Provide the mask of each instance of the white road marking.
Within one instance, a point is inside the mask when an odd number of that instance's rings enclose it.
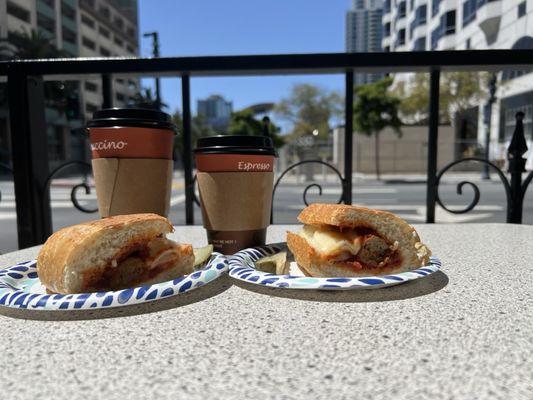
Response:
[[[73,208],[74,206],[70,199],[67,201],[68,200],[62,201],[51,201],[51,207],[54,208]],[[0,204],[0,208],[8,208],[15,209],[16,205],[14,201],[1,201]],[[87,205],[89,203],[86,201],[81,201],[82,200],[78,201],[78,203],[83,206]]]
[[[171,198],[170,203],[171,206],[182,203],[184,202],[186,198],[185,195],[179,195]]]
[[[15,220],[16,218],[16,212],[9,212],[3,211],[1,212],[0,213],[0,220]]]

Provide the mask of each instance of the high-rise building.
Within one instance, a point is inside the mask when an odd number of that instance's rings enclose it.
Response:
[[[80,27],[79,32],[80,56],[91,57],[139,56],[139,40],[137,6],[137,0],[79,0]],[[113,104],[117,107],[125,107],[139,90],[139,80],[130,78],[126,79],[118,78],[113,81]],[[85,81],[84,85],[83,108],[88,117],[101,106],[102,101],[101,80]]]
[[[353,8],[346,13],[346,52],[382,52],[381,44],[382,40],[382,22],[383,4],[382,0],[353,0]],[[356,84],[362,84],[376,81],[382,77],[382,74],[356,74],[354,78]]]
[[[231,118],[232,108],[233,110],[232,102],[225,100],[221,95],[211,95],[206,100],[197,100],[197,114],[205,120],[206,124],[219,131],[224,130],[228,127]]]
[[[70,57],[90,57],[139,56],[139,41],[137,7],[137,0],[0,0],[0,40],[7,39],[14,33],[37,31],[49,38],[50,42]],[[66,159],[83,159],[85,151],[83,138],[70,134],[74,121],[67,121],[66,116],[54,109],[46,108],[46,116],[48,133],[49,159],[53,165]],[[81,82],[78,88],[80,114],[76,117],[78,125],[82,125],[84,121],[91,118],[93,112],[102,106],[102,85],[100,80],[86,80]],[[139,79],[123,79],[119,77],[113,80],[113,104],[119,107],[126,106],[139,90]],[[8,133],[7,115],[4,109],[0,119],[0,162],[9,162],[10,139]]]
[[[533,2],[524,0],[384,0],[383,29],[382,45],[385,51],[461,50],[470,49],[533,49]],[[516,125],[514,116],[517,111],[525,111],[524,127],[529,140],[533,140],[533,81],[530,74],[524,71],[504,71],[498,74],[496,100],[492,107],[491,130],[491,150],[504,149]],[[478,138],[482,144],[484,135],[483,103],[477,112],[479,121]]]

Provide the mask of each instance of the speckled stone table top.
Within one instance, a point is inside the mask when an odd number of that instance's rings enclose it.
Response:
[[[386,289],[345,292],[295,291],[262,288],[224,278],[184,295],[140,306],[101,311],[59,313],[0,310],[1,398],[6,399],[210,399],[326,398],[331,399],[533,399],[533,226],[494,224],[465,224],[461,225],[417,225],[422,238],[443,262],[443,269],[429,277]],[[178,227],[174,237],[200,246],[206,241],[201,227]],[[0,266],[5,267],[37,256],[38,247],[0,256]],[[285,231],[295,226],[278,226],[269,227],[269,242],[283,241]]]

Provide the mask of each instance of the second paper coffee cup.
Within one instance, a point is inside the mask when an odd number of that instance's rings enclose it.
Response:
[[[270,219],[273,183],[273,167],[276,154],[271,138],[262,136],[221,136],[199,138],[195,152],[196,165],[198,171],[197,175],[203,219],[203,224],[206,229],[209,243],[213,244],[215,249],[225,254],[232,254],[244,248],[265,244],[266,232]]]
[[[100,217],[105,217],[114,215],[151,212],[167,217],[169,211],[173,165],[172,155],[175,130],[170,115],[160,111],[147,109],[120,109],[116,108],[96,111],[87,126],[91,144],[93,173],[95,181]]]

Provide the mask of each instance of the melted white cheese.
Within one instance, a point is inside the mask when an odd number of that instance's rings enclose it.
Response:
[[[361,238],[353,231],[342,232],[331,229],[314,227],[316,226],[305,225],[299,233],[300,236],[307,240],[310,246],[323,255],[333,255],[341,253],[349,253],[355,255],[358,253],[361,248]]]

